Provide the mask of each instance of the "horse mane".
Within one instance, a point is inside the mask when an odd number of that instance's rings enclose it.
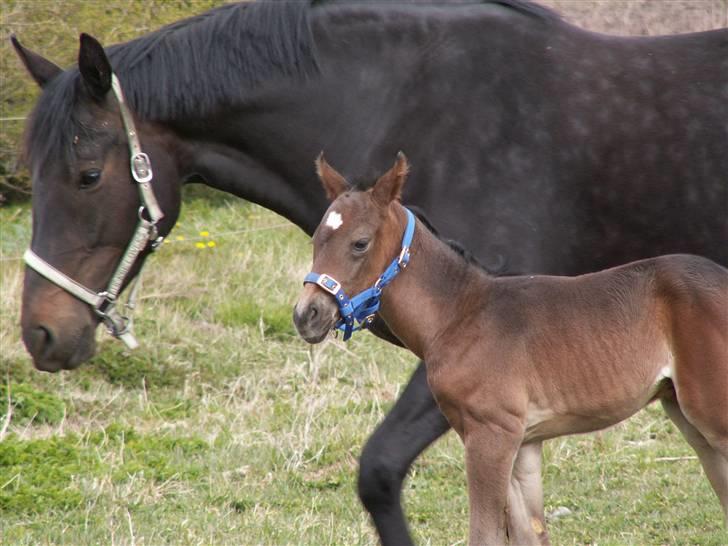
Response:
[[[401,4],[424,5],[435,5],[450,4],[455,6],[459,5],[463,5],[484,4],[482,5],[494,4],[513,10],[527,16],[546,21],[561,21],[562,17],[559,13],[549,8],[533,2],[529,0],[398,0]],[[351,0],[310,0],[312,6],[330,4],[351,2]]]
[[[309,18],[310,10],[317,5],[336,2],[341,0],[276,1],[260,0],[226,5],[174,23],[131,41],[109,47],[106,51],[113,69],[119,75],[128,103],[142,120],[167,121],[186,116],[205,117],[226,106],[239,103],[260,84],[275,78],[308,78],[319,72]],[[60,157],[71,163],[73,135],[93,133],[74,115],[83,85],[76,65],[53,78],[42,94],[29,120],[25,138],[24,157],[42,165],[51,159]],[[555,20],[560,17],[551,10],[524,0],[479,0],[483,5],[496,4],[542,20]],[[432,4],[432,0],[409,0],[414,4]],[[449,0],[453,6],[471,2],[463,0]]]
[[[106,48],[107,55],[113,69],[119,77],[127,100],[138,117],[151,121],[168,121],[184,116],[207,116],[228,105],[238,103],[259,85],[275,78],[305,78],[319,72],[308,18],[309,2],[263,1],[225,5],[196,16],[173,23],[151,33],[127,42]],[[89,132],[74,115],[83,83],[77,66],[73,66],[53,79],[42,94],[29,121],[25,142],[26,156],[42,164],[49,159],[65,153],[67,162],[71,157],[71,142],[75,134]]]
[[[547,7],[525,0],[481,0],[485,3],[496,4],[513,10],[527,16],[533,17],[540,20],[547,21],[562,21],[563,19],[559,13]]]

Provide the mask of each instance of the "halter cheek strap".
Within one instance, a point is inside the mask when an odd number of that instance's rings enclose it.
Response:
[[[156,250],[164,239],[158,236],[157,223],[165,216],[159,206],[151,185],[153,174],[149,158],[142,150],[131,113],[126,104],[120,83],[116,75],[112,73],[112,89],[118,102],[127,137],[130,153],[130,167],[132,176],[138,185],[142,205],[139,209],[137,226],[130,242],[108,284],[106,290],[94,292],[63,273],[38,256],[32,249],[27,249],[24,255],[25,264],[47,279],[90,306],[102,320],[111,334],[120,339],[132,350],[139,346],[131,331],[131,319],[121,314],[117,308],[117,299],[127,276],[140,254],[150,245],[152,250]],[[131,291],[125,308],[133,309],[141,271],[132,282]]]
[[[343,340],[347,341],[351,337],[353,332],[366,328],[372,323],[376,314],[380,307],[382,290],[396,277],[399,272],[407,266],[410,258],[410,250],[415,228],[415,218],[413,213],[405,207],[407,218],[407,225],[403,235],[401,251],[398,257],[393,260],[373,285],[353,297],[349,298],[342,288],[340,283],[329,275],[310,272],[304,277],[304,284],[310,283],[315,284],[333,296],[339,308],[341,319],[336,323],[335,328],[344,332]]]

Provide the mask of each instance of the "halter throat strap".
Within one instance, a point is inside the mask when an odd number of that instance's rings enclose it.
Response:
[[[23,254],[26,265],[53,283],[62,288],[78,299],[92,307],[95,313],[100,317],[111,334],[120,339],[131,349],[138,347],[138,343],[132,333],[132,322],[130,318],[122,315],[117,308],[117,300],[124,282],[138,257],[151,243],[151,249],[156,250],[164,239],[158,235],[157,224],[164,216],[151,185],[153,174],[149,157],[142,150],[132,115],[126,104],[120,82],[116,75],[112,73],[112,89],[117,100],[126,134],[130,152],[130,168],[132,176],[138,185],[142,205],[139,209],[136,229],[105,290],[98,292],[91,290],[65,274],[41,258],[30,248]],[[132,282],[131,293],[125,307],[133,310],[140,272]]]
[[[381,304],[381,295],[383,290],[408,264],[410,257],[410,249],[414,234],[416,222],[414,214],[404,206],[407,217],[407,224],[403,234],[401,250],[397,258],[393,260],[373,285],[351,298],[343,290],[340,282],[328,275],[311,272],[304,277],[304,284],[310,283],[315,284],[333,296],[338,306],[341,317],[334,328],[344,332],[343,340],[346,341],[351,338],[353,332],[370,326]]]

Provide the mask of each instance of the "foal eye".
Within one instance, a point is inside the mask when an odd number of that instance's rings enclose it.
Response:
[[[81,174],[80,185],[80,189],[89,189],[96,185],[99,181],[101,177],[101,170],[93,168],[85,171]]]
[[[352,246],[354,251],[359,252],[363,252],[367,250],[369,246],[369,240],[367,239],[361,239],[355,242],[354,242]]]

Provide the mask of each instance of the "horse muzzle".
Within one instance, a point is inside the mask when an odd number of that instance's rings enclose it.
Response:
[[[50,372],[74,369],[94,355],[96,347],[95,332],[98,320],[90,311],[87,305],[59,289],[54,287],[34,293],[34,297],[28,296],[27,285],[24,294],[21,318],[22,339],[33,360],[34,365],[38,370]]]

